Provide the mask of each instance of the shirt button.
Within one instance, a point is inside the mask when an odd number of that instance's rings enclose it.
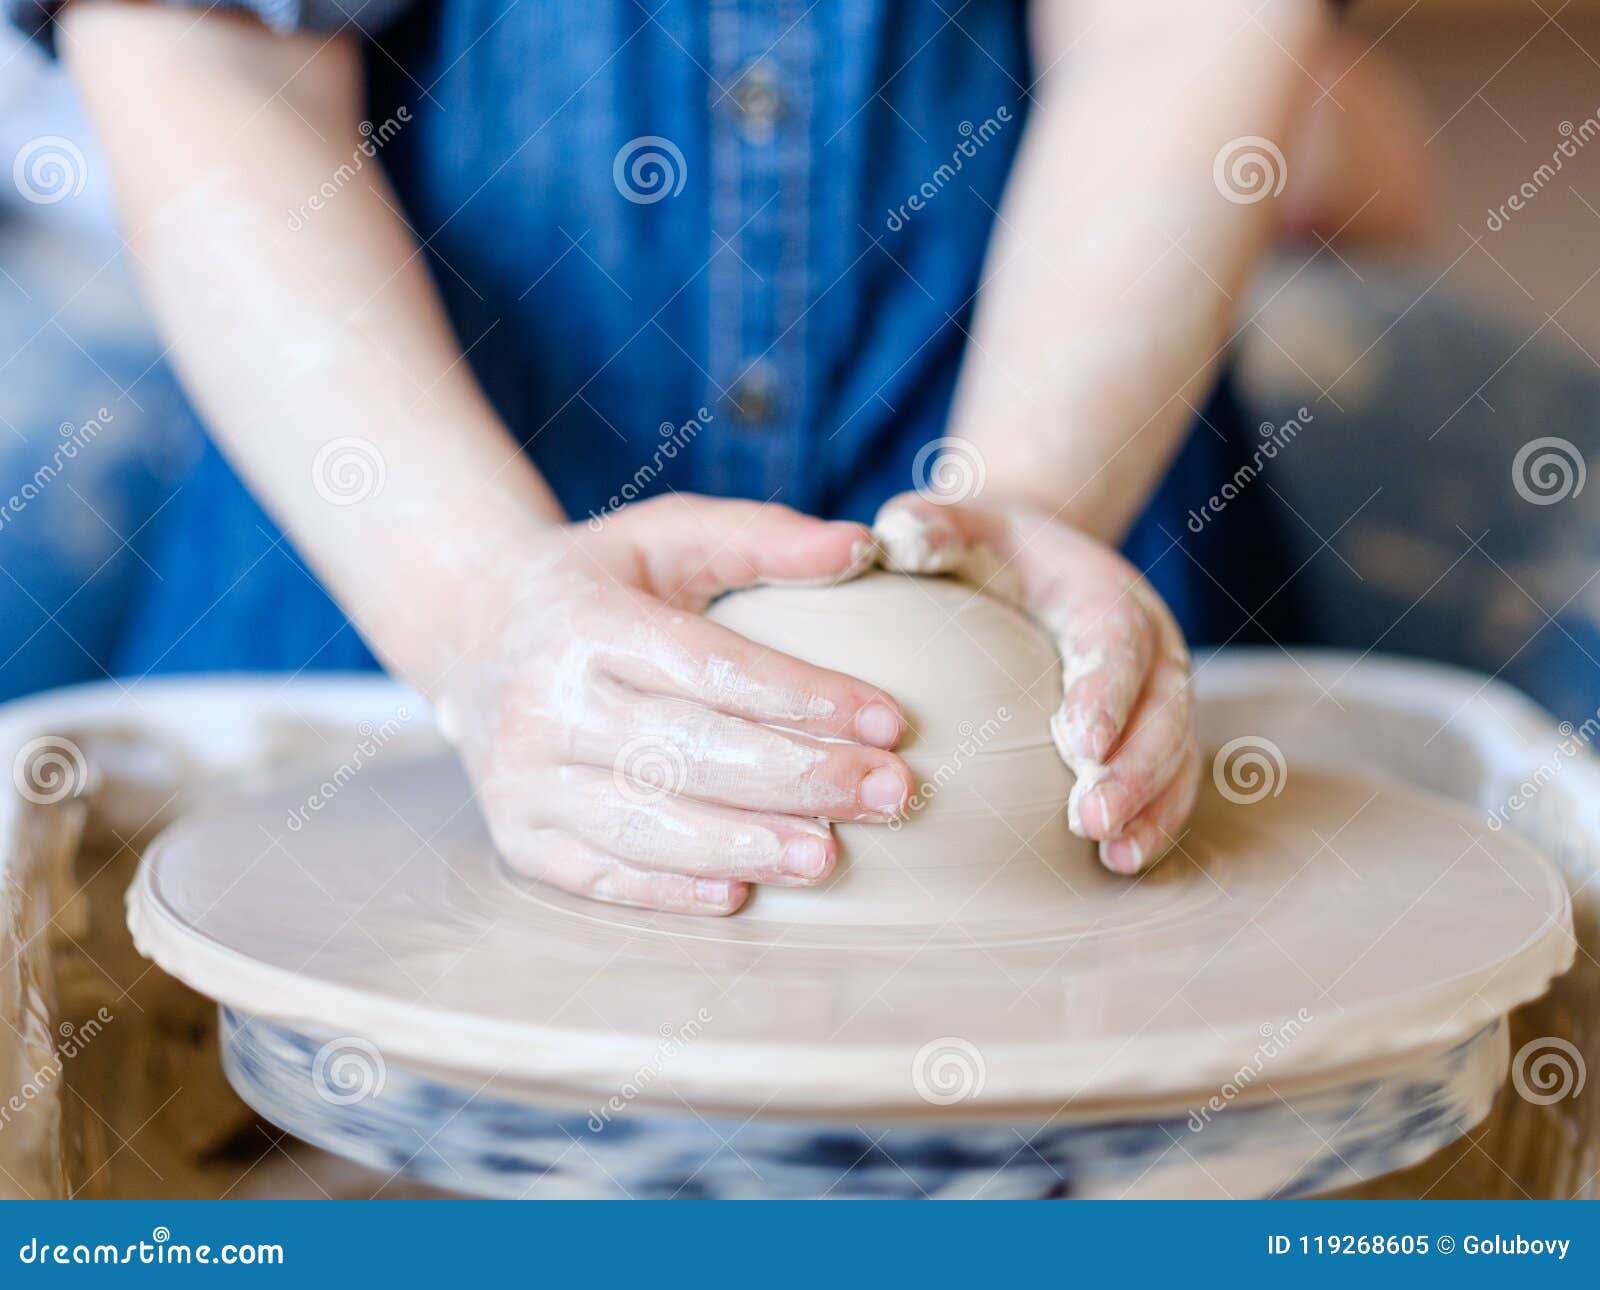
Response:
[[[770,364],[757,359],[738,377],[728,391],[727,397],[733,417],[740,422],[751,424],[770,422],[776,417],[778,404],[778,384],[776,375]]]
[[[732,94],[746,137],[753,141],[762,142],[770,139],[782,108],[775,72],[769,63],[759,61],[752,64],[740,75]]]

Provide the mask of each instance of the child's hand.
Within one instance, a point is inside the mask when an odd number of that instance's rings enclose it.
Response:
[[[600,522],[553,528],[508,604],[493,606],[492,623],[440,689],[439,724],[462,752],[497,847],[516,871],[566,890],[608,902],[704,914],[728,914],[744,902],[750,882],[809,886],[829,874],[838,856],[828,820],[884,822],[908,799],[912,777],[891,752],[904,725],[896,700],[874,687],[761,647],[700,616],[715,594],[762,580],[825,579],[857,573],[874,556],[870,535],[862,525],[822,522],[774,505],[675,497],[634,504]]]
[[[913,493],[894,498],[880,511],[875,528],[890,566],[917,572],[956,571],[1016,603],[1056,637],[1064,664],[1064,699],[1051,725],[1057,748],[1078,779],[1068,804],[1070,825],[1079,835],[1100,841],[1101,862],[1115,871],[1135,874],[1167,851],[1192,811],[1198,782],[1199,760],[1189,682],[1189,658],[1180,630],[1158,595],[1132,566],[1107,546],[1037,511],[936,504]]]

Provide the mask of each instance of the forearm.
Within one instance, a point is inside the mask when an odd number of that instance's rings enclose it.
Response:
[[[187,389],[220,445],[386,661],[409,680],[430,688],[493,610],[495,581],[530,536],[561,520],[561,509],[485,400],[449,326],[418,248],[362,136],[359,59],[348,40],[274,36],[252,23],[222,16],[79,2],[64,13],[63,48],[111,163],[124,229],[148,298]],[[331,181],[338,190],[306,217],[290,218]]]
[[[1105,540],[1123,536],[1164,471],[1217,374],[1247,274],[1271,235],[1272,201],[1229,201],[1212,174],[1219,150],[1248,135],[1281,142],[1317,90],[1296,62],[1308,65],[1328,26],[1323,0],[1275,0],[1264,7],[1227,0],[1061,6],[1054,0],[1036,0],[1034,49],[1043,77],[995,229],[951,422],[951,432],[974,442],[985,463],[989,495],[1024,499]]]

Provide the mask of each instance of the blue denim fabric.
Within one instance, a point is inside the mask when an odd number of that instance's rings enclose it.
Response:
[[[1031,80],[1022,0],[989,0],[953,12],[924,0],[584,0],[441,0],[413,8],[368,46],[369,110],[381,156],[426,253],[469,361],[502,416],[576,518],[607,508],[658,454],[663,428],[702,418],[706,428],[644,483],[642,494],[673,490],[769,499],[824,516],[868,518],[884,499],[910,486],[917,449],[942,434],[993,215],[1027,116]],[[371,665],[370,655],[213,450],[157,521],[146,584],[115,660],[119,670]],[[1232,472],[1250,432],[1227,390],[1220,390],[1128,546],[1198,641],[1257,638],[1251,611],[1283,580],[1257,496],[1242,501],[1197,537],[1183,521]],[[314,222],[319,213],[304,208],[285,219]]]

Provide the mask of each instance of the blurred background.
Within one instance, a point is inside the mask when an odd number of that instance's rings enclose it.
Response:
[[[1510,680],[1569,721],[1584,722],[1600,700],[1600,482],[1584,488],[1600,437],[1600,0],[1357,0],[1340,46],[1324,66],[1305,69],[1320,96],[1312,124],[1290,150],[1281,242],[1240,319],[1239,364],[1245,393],[1262,421],[1280,424],[1305,406],[1316,419],[1263,477],[1288,515],[1297,595],[1310,607],[1309,643],[1432,656]],[[106,675],[149,568],[142,553],[193,462],[200,429],[184,402],[131,284],[131,258],[115,231],[102,166],[62,74],[9,33],[0,39],[0,173],[0,699]]]

